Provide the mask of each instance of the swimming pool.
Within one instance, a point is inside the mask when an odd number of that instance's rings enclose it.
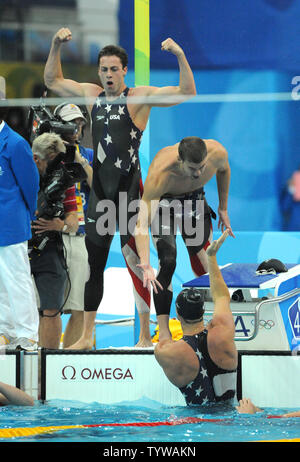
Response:
[[[268,418],[268,415],[278,415],[291,410],[269,408],[258,414],[252,415],[238,414],[234,408],[228,405],[212,406],[189,408],[183,406],[167,407],[146,398],[135,402],[123,403],[116,405],[105,405],[97,403],[84,403],[76,401],[54,400],[43,404],[37,402],[34,407],[24,407],[8,406],[0,408],[0,428],[32,428],[53,426],[57,427],[56,431],[49,433],[41,433],[22,437],[0,438],[0,442],[85,442],[104,443],[135,442],[139,443],[158,442],[177,442],[186,443],[209,442],[243,442],[290,439],[300,438],[300,418],[281,419],[275,418]],[[58,427],[74,425],[83,426],[83,428],[67,428],[62,430]],[[196,423],[183,423],[192,418]],[[97,427],[88,427],[88,425],[101,425]],[[128,423],[133,423],[133,426],[127,426]]]

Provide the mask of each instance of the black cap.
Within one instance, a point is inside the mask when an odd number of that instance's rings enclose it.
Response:
[[[289,271],[288,270],[287,268],[280,260],[276,259],[270,259],[263,261],[257,268],[256,272],[259,274],[268,274],[266,273],[275,274],[280,273]]]
[[[201,321],[204,313],[204,296],[203,291],[195,288],[186,288],[181,291],[177,297],[176,302],[175,302],[178,315],[186,321],[196,322],[197,321]]]

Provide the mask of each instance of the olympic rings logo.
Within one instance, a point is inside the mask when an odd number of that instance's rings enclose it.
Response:
[[[259,322],[259,326],[262,330],[262,328],[269,330],[275,326],[275,322],[272,320],[265,320],[261,319]],[[254,320],[251,320],[252,325],[254,325]]]

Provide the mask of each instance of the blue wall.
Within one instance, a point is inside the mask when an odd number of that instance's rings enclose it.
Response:
[[[152,108],[149,126],[150,136],[150,154],[147,143],[142,143],[140,154],[143,178],[145,180],[150,162],[159,149],[177,142],[183,137],[192,135],[219,140],[228,150],[232,174],[229,199],[229,214],[236,239],[228,238],[218,256],[218,264],[237,263],[259,263],[268,258],[277,258],[286,263],[300,263],[300,233],[281,233],[282,219],[280,200],[281,191],[290,175],[300,163],[299,101],[281,102],[196,103],[192,101],[170,108]],[[198,95],[213,94],[292,92],[292,78],[300,73],[299,37],[300,33],[300,3],[293,0],[209,0],[150,0],[151,68],[151,84],[157,86],[178,85],[178,70],[176,57],[160,50],[160,42],[170,36],[183,47],[194,72]],[[129,86],[134,86],[134,2],[130,0],[121,0],[119,15],[119,43],[129,52],[129,71],[126,81]],[[178,250],[177,265],[173,280],[174,297],[178,294],[183,283],[194,278],[186,249],[179,235],[177,241]],[[113,241],[107,266],[124,266],[118,234]],[[213,178],[205,187],[208,202],[216,211],[218,206],[216,183]],[[157,253],[151,245],[151,263],[157,269]],[[214,239],[220,235],[214,222]],[[174,315],[174,302],[170,314]]]
[[[159,86],[178,84],[178,69],[176,57],[160,50],[160,43],[167,37],[172,37],[182,46],[194,72],[198,95],[208,94],[292,92],[292,78],[300,73],[299,37],[300,33],[300,2],[293,0],[253,0],[249,1],[233,0],[222,1],[218,0],[150,0],[150,38],[151,84]],[[173,144],[188,135],[217,139],[227,148],[232,172],[229,206],[229,210],[232,226],[235,231],[271,231],[285,229],[282,222],[281,192],[289,176],[300,163],[300,100],[287,102],[269,102],[196,104],[192,102],[169,108],[153,108],[150,122],[150,160],[146,147],[141,149],[142,171],[145,179],[149,163],[158,150],[167,145]],[[129,69],[134,70],[134,1],[121,0],[119,12],[119,42],[129,52]],[[213,208],[217,210],[218,204],[215,180],[211,180],[206,189],[208,201]],[[133,70],[128,76],[128,85],[134,85]]]
[[[296,71],[300,70],[300,58],[298,40],[300,32],[300,2],[295,0],[150,0],[150,9],[151,69],[164,69],[176,67],[173,57],[160,51],[160,44],[166,37],[171,37],[183,47],[194,70],[199,69],[266,69]],[[129,53],[129,66],[134,67],[134,0],[121,0],[119,10],[119,29],[120,43]]]

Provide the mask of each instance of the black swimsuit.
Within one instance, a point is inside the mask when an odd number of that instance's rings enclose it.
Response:
[[[209,241],[212,230],[212,222],[211,218],[215,219],[216,215],[207,203],[205,196],[204,189],[201,188],[190,193],[186,193],[181,195],[165,195],[161,197],[158,210],[151,225],[151,231],[157,251],[159,263],[159,270],[157,274],[157,279],[163,288],[156,293],[153,293],[154,304],[157,315],[169,315],[170,313],[173,295],[171,281],[176,268],[176,261],[177,253],[176,242],[177,230],[179,229],[187,249],[193,271],[198,277],[206,272],[202,265],[198,255],[201,250],[206,248],[210,243]]]
[[[89,257],[90,277],[86,284],[85,295],[85,311],[96,311],[102,299],[103,293],[103,274],[105,269],[110,247],[115,231],[119,228],[122,252],[134,285],[135,301],[139,312],[149,312],[150,302],[150,295],[148,289],[143,287],[143,272],[136,266],[139,262],[133,234],[137,217],[139,200],[142,194],[142,187],[141,172],[139,160],[139,148],[143,132],[136,127],[130,116],[127,105],[127,96],[130,88],[126,88],[122,94],[112,102],[107,100],[103,91],[97,98],[91,113],[94,154],[93,161],[93,183],[90,194],[86,222],[86,245]]]
[[[208,352],[207,343],[207,330],[205,330],[200,333],[193,336],[184,336],[183,340],[191,346],[197,355],[199,362],[199,371],[195,379],[184,387],[179,388],[184,397],[188,405],[200,405],[213,402],[223,401],[234,398],[236,387],[236,369],[232,370],[226,370],[218,367],[211,359]]]
[[[92,123],[92,134],[94,150],[93,179],[93,187],[99,199],[107,198],[115,201],[117,191],[129,191],[134,175],[140,179],[139,148],[143,132],[136,127],[131,118],[127,106],[127,96],[130,88],[126,88],[122,94],[111,104],[106,100],[104,92],[99,95],[93,107],[91,115]]]

